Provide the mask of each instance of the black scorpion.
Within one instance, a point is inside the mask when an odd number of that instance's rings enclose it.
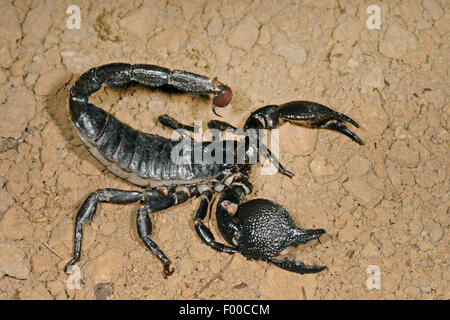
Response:
[[[80,137],[92,154],[112,172],[136,185],[150,188],[142,190],[99,189],[88,196],[78,211],[76,218],[73,258],[67,263],[66,272],[70,273],[71,268],[80,258],[83,230],[82,226],[93,218],[99,202],[122,204],[141,202],[142,206],[137,214],[137,225],[138,233],[143,242],[163,263],[165,277],[173,273],[170,261],[151,238],[152,225],[149,213],[163,210],[186,201],[190,198],[200,196],[200,204],[194,218],[195,230],[203,242],[214,249],[231,254],[238,252],[249,258],[269,261],[281,268],[298,273],[314,273],[323,270],[325,266],[310,266],[287,258],[287,247],[297,245],[320,237],[325,231],[321,229],[303,229],[297,228],[286,210],[270,200],[256,199],[244,202],[245,198],[252,190],[252,184],[248,181],[251,164],[250,159],[262,155],[271,160],[282,173],[292,178],[293,174],[283,168],[274,155],[262,143],[251,143],[248,135],[241,143],[234,142],[222,148],[223,154],[231,151],[235,155],[244,149],[245,161],[229,163],[176,163],[171,160],[172,151],[179,142],[155,135],[139,131],[121,122],[111,114],[88,102],[89,96],[106,84],[116,87],[122,87],[134,82],[150,87],[172,86],[181,91],[204,95],[213,94],[213,108],[227,106],[232,98],[232,89],[216,80],[185,71],[171,70],[154,65],[114,63],[93,68],[81,75],[71,88],[69,102],[71,118]],[[348,117],[317,103],[305,101],[293,101],[280,106],[274,105],[265,106],[251,113],[244,125],[243,133],[254,129],[274,129],[285,121],[312,128],[323,128],[342,132],[361,145],[361,140],[342,123],[347,121],[357,127],[357,123]],[[221,193],[216,209],[216,218],[221,235],[230,245],[219,243],[204,222],[215,191]],[[175,130],[193,131],[193,127],[183,124],[164,114],[158,118],[160,123]],[[225,122],[215,120],[208,123],[208,127],[222,131],[236,128]],[[210,143],[191,141],[192,145],[200,148],[201,152],[207,152]]]

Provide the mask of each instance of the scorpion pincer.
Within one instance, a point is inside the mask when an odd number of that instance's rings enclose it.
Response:
[[[185,202],[192,197],[200,197],[200,203],[194,218],[195,230],[202,241],[213,249],[231,254],[238,252],[247,257],[271,262],[280,268],[299,273],[314,273],[323,270],[325,266],[311,266],[289,259],[286,255],[288,246],[294,246],[320,237],[325,231],[321,229],[303,229],[297,228],[286,210],[270,200],[256,199],[245,202],[245,197],[253,191],[249,179],[252,159],[259,161],[261,155],[271,160],[281,173],[293,177],[292,173],[283,168],[276,157],[256,138],[256,143],[247,136],[242,142],[223,141],[216,151],[234,155],[233,161],[224,163],[194,161],[193,151],[190,162],[173,162],[171,156],[174,149],[180,142],[136,130],[118,120],[111,114],[88,102],[89,96],[99,90],[104,83],[116,87],[126,86],[133,81],[148,87],[172,86],[184,92],[213,96],[213,109],[228,106],[232,97],[231,89],[217,80],[185,71],[171,70],[156,65],[113,63],[93,68],[81,75],[71,88],[69,102],[71,118],[80,137],[94,157],[115,174],[138,186],[147,188],[138,190],[100,189],[88,195],[76,216],[73,258],[67,263],[66,272],[70,273],[72,267],[80,258],[84,224],[93,219],[99,202],[126,204],[140,202],[142,206],[137,213],[137,229],[140,237],[147,248],[156,255],[163,265],[165,278],[174,272],[170,261],[151,238],[152,225],[149,213],[160,211]],[[274,129],[285,121],[313,128],[324,128],[341,132],[360,144],[362,140],[345,126],[344,121],[358,127],[357,123],[348,117],[317,103],[305,101],[294,101],[281,105],[271,105],[260,108],[250,114],[243,127],[243,133],[256,129]],[[221,192],[216,208],[216,218],[220,232],[229,245],[217,242],[211,231],[204,223],[214,194]],[[157,119],[161,124],[175,130],[183,130],[183,138],[190,137],[185,131],[193,132],[195,128],[183,124],[164,114]],[[225,122],[214,120],[208,123],[208,128],[222,131],[236,128]],[[191,151],[200,148],[202,154],[210,151],[210,142],[197,142],[190,139]],[[244,161],[237,161],[236,157],[243,149]]]

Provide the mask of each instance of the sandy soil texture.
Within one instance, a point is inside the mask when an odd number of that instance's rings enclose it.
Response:
[[[2,1],[0,20],[0,299],[384,299],[449,299],[449,107],[450,5],[446,0],[370,1],[327,0],[283,1],[139,1],[38,1]],[[80,269],[81,288],[74,287],[76,275],[68,277],[62,269],[72,255],[75,212],[87,195],[98,188],[112,187],[132,190],[136,187],[106,171],[89,153],[73,129],[68,110],[68,91],[75,80],[90,67],[116,61],[155,64],[174,69],[182,69],[220,79],[234,89],[234,99],[228,109],[219,111],[225,120],[241,127],[250,112],[264,105],[299,100],[316,101],[354,118],[361,126],[354,130],[366,143],[361,147],[340,133],[285,125],[280,130],[280,160],[296,177],[260,176],[260,166],[252,170],[253,197],[267,198],[282,204],[291,214],[297,225],[306,228],[324,228],[328,234],[295,250],[294,257],[309,264],[328,265],[328,269],[318,274],[302,275],[287,272],[267,263],[219,253],[205,246],[196,235],[192,221],[199,199],[153,215],[153,238],[172,261],[176,272],[165,281],[160,262],[143,246],[136,232],[135,216],[140,204],[121,205],[101,204],[92,224],[86,226]],[[120,90],[104,87],[90,100],[136,128],[170,137],[171,132],[157,124],[157,116],[166,113],[187,123],[217,119],[210,110],[211,98],[152,90],[134,86]],[[367,280],[377,275],[366,272],[371,265],[381,273],[380,289],[369,289]],[[213,215],[206,221],[221,242]],[[78,7],[81,28],[76,28]],[[380,29],[375,28],[379,12]]]

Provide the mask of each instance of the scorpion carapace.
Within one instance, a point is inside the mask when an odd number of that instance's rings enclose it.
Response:
[[[124,86],[133,81],[151,87],[170,85],[184,92],[213,95],[213,107],[224,107],[230,103],[232,96],[231,89],[214,78],[210,78],[184,71],[173,71],[156,65],[113,63],[94,68],[81,75],[71,89],[69,103],[71,116],[77,132],[92,154],[112,172],[136,185],[150,188],[142,190],[99,189],[88,196],[77,213],[75,226],[74,255],[65,268],[70,273],[71,266],[79,260],[83,235],[83,224],[92,220],[99,202],[122,204],[141,202],[142,206],[137,215],[138,234],[144,243],[162,262],[165,278],[173,272],[170,261],[151,238],[152,225],[149,213],[164,210],[194,197],[200,196],[200,204],[194,218],[195,230],[203,242],[218,251],[232,254],[238,252],[249,258],[266,260],[281,268],[298,273],[310,273],[322,271],[324,267],[306,265],[286,258],[287,248],[317,238],[325,232],[321,229],[297,229],[287,211],[277,204],[265,199],[257,199],[245,202],[245,197],[252,191],[252,186],[248,180],[253,158],[259,159],[260,154],[272,161],[281,173],[293,177],[292,173],[283,168],[276,157],[257,138],[256,143],[247,136],[242,142],[222,143],[215,151],[234,154],[233,161],[222,163],[218,162],[194,161],[194,152],[189,153],[187,162],[174,161],[173,154],[180,142],[136,130],[118,120],[111,114],[89,103],[89,96],[100,89],[104,83],[113,86]],[[263,107],[253,112],[246,121],[243,132],[261,129],[273,129],[285,121],[313,128],[325,128],[341,132],[360,144],[361,140],[345,126],[344,121],[359,127],[355,121],[322,105],[306,101],[295,101],[280,106],[274,105]],[[183,130],[194,131],[193,127],[181,123],[166,115],[157,118],[161,124],[177,131],[193,146],[192,150],[200,149],[202,154],[210,151],[212,142],[196,142]],[[219,229],[229,246],[216,241],[211,231],[204,223],[213,195],[218,192],[222,193],[216,208],[216,216]],[[237,128],[225,122],[216,120],[208,122],[208,127],[221,131]],[[245,161],[235,161],[239,150],[244,150]]]

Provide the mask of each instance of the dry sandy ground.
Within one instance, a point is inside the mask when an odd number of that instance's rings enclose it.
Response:
[[[0,298],[5,299],[180,299],[185,298],[220,299],[449,299],[449,112],[449,46],[450,6],[446,0],[387,1],[380,4],[381,29],[367,28],[367,7],[380,1],[327,0],[323,1],[162,1],[147,3],[138,0],[113,4],[108,1],[17,1],[2,1],[0,19]],[[302,128],[286,124],[280,130],[280,157],[285,166],[296,174],[292,180],[280,175],[260,176],[260,168],[253,169],[254,196],[272,199],[288,209],[299,227],[327,229],[321,240],[299,247],[294,257],[307,263],[328,265],[328,270],[310,276],[287,272],[267,263],[219,253],[203,245],[195,233],[192,220],[199,199],[152,216],[154,227],[153,238],[172,260],[177,272],[165,281],[160,262],[140,243],[135,226],[135,215],[140,205],[101,204],[93,223],[87,226],[80,265],[83,283],[79,289],[68,287],[63,267],[71,255],[75,212],[89,192],[101,187],[136,188],[106,171],[88,152],[74,131],[68,112],[68,90],[79,75],[91,67],[115,61],[155,64],[216,77],[233,88],[235,95],[231,107],[219,112],[233,124],[241,126],[250,112],[263,105],[308,99],[327,105],[354,118],[362,126],[354,131],[366,142],[362,147],[337,132]],[[166,113],[185,122],[214,119],[208,99],[186,94],[173,94],[134,86],[124,90],[104,89],[94,95],[92,101],[137,128],[170,137],[170,131],[155,123],[158,115]],[[66,8],[74,4],[81,10],[81,29],[68,29]],[[381,272],[381,288],[369,290],[367,268],[374,264]],[[214,214],[207,224],[218,235]]]

